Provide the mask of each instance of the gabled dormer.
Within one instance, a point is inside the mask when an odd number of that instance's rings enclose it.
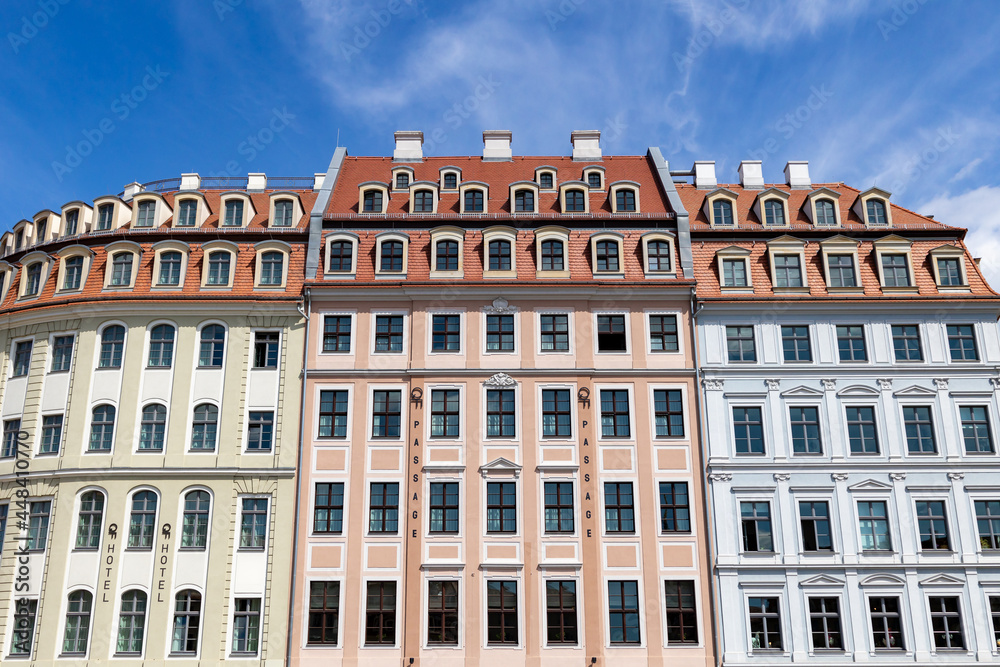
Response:
[[[829,188],[821,187],[808,193],[804,207],[805,214],[816,227],[838,227],[842,225],[839,202],[841,194]]]
[[[772,287],[776,293],[792,293],[803,292],[808,293],[809,289],[806,267],[805,248],[805,242],[790,235],[784,235],[767,242],[769,263],[772,279]]]
[[[706,194],[703,206],[703,211],[711,226],[725,228],[735,227],[738,219],[737,201],[738,197],[737,193],[725,188],[717,188]]]
[[[161,195],[151,192],[143,192],[135,195],[132,201],[132,216],[130,222],[131,228],[136,229],[141,228],[152,229],[160,227],[173,215],[173,210]]]
[[[130,204],[113,195],[105,195],[94,200],[93,207],[95,214],[95,219],[90,232],[105,232],[119,229],[129,223],[132,217],[132,208]]]
[[[765,227],[776,228],[787,227],[790,223],[788,202],[790,195],[785,191],[772,187],[760,192],[755,199],[753,210],[758,219]]]
[[[73,201],[65,204],[61,207],[60,229],[58,235],[60,237],[69,237],[88,233],[92,227],[94,209],[87,203],[80,201]]]
[[[439,186],[441,191],[454,191],[458,190],[459,186],[462,182],[462,172],[460,168],[453,166],[447,166],[439,168]]]
[[[33,224],[34,230],[32,244],[37,245],[43,244],[57,237],[60,218],[58,214],[50,210],[46,209],[37,213],[33,217]]]
[[[892,226],[892,212],[890,202],[891,193],[876,187],[873,187],[859,194],[852,207],[853,212],[869,227],[879,228]]]

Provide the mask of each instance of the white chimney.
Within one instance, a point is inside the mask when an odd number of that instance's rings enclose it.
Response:
[[[811,189],[812,187],[808,166],[808,161],[790,161],[786,163],[784,171],[786,182],[792,189]]]
[[[693,168],[695,181],[695,186],[699,189],[714,189],[717,185],[717,181],[714,161],[695,161]]]
[[[758,160],[754,161],[750,160],[745,160],[741,162],[738,170],[741,184],[745,189],[764,189],[764,181],[762,173],[762,161]]]
[[[325,179],[325,173],[319,172],[321,173],[314,173],[314,181],[313,190],[317,191],[321,190]]]
[[[571,131],[571,143],[573,147],[572,154],[572,159],[578,161],[600,161],[602,158],[602,152],[600,146],[600,130]]]
[[[180,190],[198,190],[200,186],[200,176],[196,173],[186,173],[181,175]]]
[[[398,131],[394,133],[395,145],[393,156],[393,161],[408,162],[417,162],[422,161],[423,155],[422,156],[423,133],[420,131]]]
[[[266,175],[263,173],[249,173],[248,176],[247,190],[254,192],[264,191],[266,189],[267,183]]]
[[[134,197],[134,195],[142,191],[142,185],[137,182],[134,182],[129,184],[124,187],[123,200],[126,201],[131,201]]]
[[[511,143],[512,137],[512,132],[508,130],[489,130],[483,132],[483,139],[484,143],[483,158],[484,161],[512,161]]]

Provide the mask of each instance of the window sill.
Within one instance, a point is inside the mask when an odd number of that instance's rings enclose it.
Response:
[[[356,278],[356,272],[335,272],[333,273],[324,273],[324,279],[329,280],[350,280]]]

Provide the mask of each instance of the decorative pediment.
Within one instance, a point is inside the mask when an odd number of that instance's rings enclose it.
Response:
[[[780,394],[781,397],[801,397],[818,398],[823,396],[823,392],[803,385],[790,389]]]
[[[820,246],[827,249],[831,247],[846,246],[857,248],[861,243],[857,240],[842,234],[838,234],[822,241],[820,241]]]
[[[800,581],[799,585],[802,587],[835,586],[842,586],[846,583],[844,580],[824,574],[821,574],[816,576]]]
[[[890,586],[896,587],[905,585],[905,581],[899,577],[889,574],[873,574],[860,581],[860,586],[865,587]]]
[[[716,254],[719,256],[748,256],[753,253],[750,249],[735,245],[731,245],[718,250]]]
[[[894,397],[934,397],[938,394],[933,390],[915,385],[911,385],[911,386],[892,393]]]
[[[857,384],[848,386],[837,392],[837,397],[876,397],[880,395],[880,392],[875,388],[864,385]]]
[[[940,573],[919,581],[920,586],[964,586],[965,581],[945,573]]]
[[[848,491],[881,491],[886,492],[891,491],[893,487],[888,484],[874,480],[868,479],[848,487]]]
[[[485,385],[490,386],[510,387],[516,385],[517,383],[510,375],[501,372],[493,375],[485,381]]]
[[[523,467],[502,457],[483,465],[478,470],[485,479],[490,474],[505,474],[512,474],[514,478],[518,478]]]
[[[786,234],[768,241],[766,244],[769,248],[777,248],[782,249],[791,247],[800,248],[805,246],[805,241],[790,235]]]
[[[518,312],[518,308],[509,305],[508,301],[502,297],[498,297],[493,301],[491,305],[484,307],[484,312],[491,314],[512,314]]]

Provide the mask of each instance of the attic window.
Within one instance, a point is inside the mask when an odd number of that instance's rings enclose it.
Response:
[[[15,251],[21,250],[23,243],[23,239],[24,235],[23,230],[19,230],[15,236]]]
[[[105,204],[99,207],[98,212],[99,216],[97,228],[98,231],[111,229],[112,223],[112,217],[114,208],[113,204]]]
[[[718,226],[733,226],[733,214],[731,201],[723,200],[718,200],[713,203],[713,210],[714,224]]]
[[[293,200],[280,200],[275,203],[275,217],[272,226],[279,227],[289,227],[292,225],[293,205]]]
[[[784,206],[782,202],[776,199],[770,199],[764,202],[765,218],[767,226],[785,226]]]
[[[44,219],[38,223],[36,233],[36,243],[42,243],[46,241],[47,226],[48,220]]]
[[[195,226],[197,218],[197,213],[198,201],[191,199],[181,201],[178,215],[177,226]]]
[[[152,227],[154,224],[154,220],[156,201],[144,201],[139,203],[136,225],[138,227]]]
[[[876,225],[883,226],[887,224],[886,210],[884,201],[877,199],[869,199],[867,202],[867,221],[869,225]]]
[[[837,223],[835,210],[833,201],[829,199],[821,199],[815,202],[816,222],[816,226],[835,226]]]
[[[42,268],[42,262],[36,262],[28,267],[27,272],[27,283],[24,292],[24,296],[34,296],[38,294],[40,287]]]
[[[598,172],[590,172],[587,177],[588,187],[597,189],[601,188],[601,174]]]
[[[365,190],[363,197],[363,212],[369,212],[378,213],[382,212],[383,202],[383,194],[381,190]],[[400,174],[404,176],[406,174]]]
[[[243,222],[243,201],[237,200],[233,200],[226,202],[225,211],[224,226],[242,226]]]
[[[470,189],[465,191],[464,198],[464,212],[483,212],[484,208],[484,191],[477,189]]]
[[[632,212],[636,211],[636,204],[635,191],[631,189],[619,189],[616,194],[616,212]]]
[[[444,183],[443,187],[446,189],[457,189],[457,174],[453,172],[449,172],[444,175]]]
[[[75,235],[77,234],[77,230],[79,215],[79,209],[73,209],[75,210],[68,211],[66,215],[65,234],[69,236]]]
[[[418,190],[413,197],[415,197],[413,211],[419,213],[432,213],[434,209],[434,196],[432,190]]]
[[[565,191],[566,212],[584,212],[586,208],[583,191],[578,189]],[[600,179],[600,175],[596,174],[597,178]],[[592,178],[595,174],[591,174]]]
[[[551,189],[553,186],[553,176],[551,172],[542,172],[539,176],[539,187],[546,189]]]
[[[515,192],[515,212],[534,212],[534,191],[524,189]]]
[[[405,172],[401,172],[396,174],[396,189],[405,189],[409,187],[409,174]]]

